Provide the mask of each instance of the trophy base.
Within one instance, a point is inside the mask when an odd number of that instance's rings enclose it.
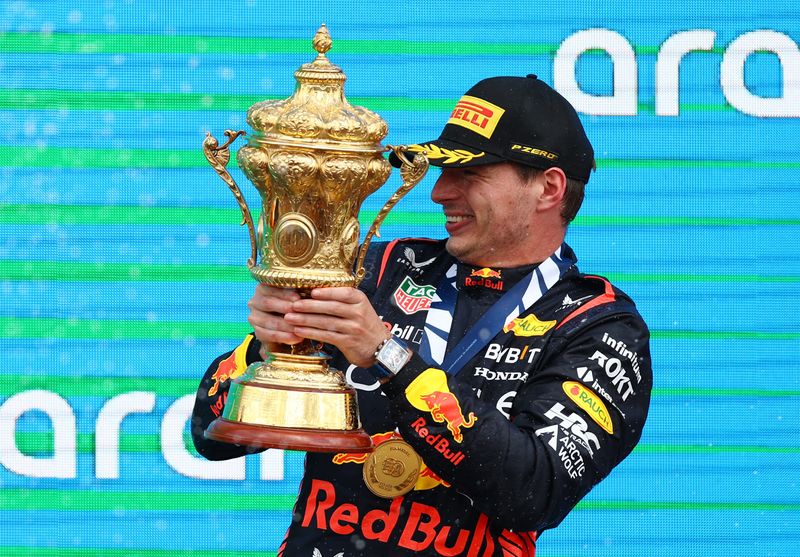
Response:
[[[329,431],[310,429],[255,425],[231,421],[225,418],[217,418],[206,431],[206,437],[212,440],[262,449],[274,448],[299,451],[328,453],[371,452],[373,448],[370,436],[362,429],[351,431]]]
[[[232,381],[222,415],[210,425],[205,434],[208,439],[257,448],[272,448],[316,452],[372,452],[371,437],[361,428],[358,413],[356,392],[344,382],[343,374],[327,365],[328,356],[323,354],[304,355],[275,352],[265,361],[252,364],[243,375]]]

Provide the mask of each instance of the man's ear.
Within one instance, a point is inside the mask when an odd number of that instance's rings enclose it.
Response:
[[[560,209],[566,190],[566,185],[567,179],[562,169],[555,167],[551,167],[543,172],[542,177],[542,188],[539,200],[539,205],[540,209],[545,210],[551,209],[554,207]]]

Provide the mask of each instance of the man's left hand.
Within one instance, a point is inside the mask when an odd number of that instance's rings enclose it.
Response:
[[[312,289],[310,298],[302,299],[292,303],[290,312],[285,313],[284,320],[293,325],[295,334],[302,337],[309,338],[336,346],[349,362],[360,367],[371,367],[375,362],[374,353],[379,344],[391,335],[375,311],[365,294],[358,289],[347,287],[327,287]]]

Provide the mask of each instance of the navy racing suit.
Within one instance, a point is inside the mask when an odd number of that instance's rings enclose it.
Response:
[[[571,248],[563,244],[557,279],[548,287],[541,278],[544,264],[512,269],[477,267],[458,262],[445,251],[444,241],[408,239],[372,244],[365,261],[366,277],[361,285],[388,329],[416,352],[409,364],[389,382],[381,385],[368,370],[352,366],[332,347],[333,367],[344,372],[349,384],[357,390],[362,425],[377,444],[399,434],[421,457],[424,463],[413,491],[390,500],[376,496],[364,484],[362,468],[366,455],[307,453],[304,476],[288,530],[278,554],[289,557],[377,555],[394,556],[534,556],[537,536],[544,530],[557,526],[582,498],[633,450],[640,438],[648,411],[652,381],[648,330],[631,299],[604,278],[579,273]],[[231,379],[242,373],[246,365],[259,359],[259,341],[250,334],[241,346],[213,361],[200,385],[194,410],[192,434],[198,453],[214,461],[245,455],[248,448],[207,440],[203,434],[210,422],[220,415]],[[434,352],[451,351],[471,326],[503,294],[526,277],[533,277],[526,293],[540,287],[537,299],[497,331],[477,331],[480,350],[448,374],[432,359]],[[456,303],[450,314],[449,335],[436,339],[437,322],[431,320],[444,293],[443,283],[453,285]]]

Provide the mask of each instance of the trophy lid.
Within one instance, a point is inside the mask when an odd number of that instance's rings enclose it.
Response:
[[[331,49],[332,41],[326,25],[322,24],[314,36],[312,43],[318,54],[314,61],[302,65],[294,74],[297,83],[294,93],[287,99],[262,101],[251,106],[247,115],[247,122],[255,132],[250,138],[250,144],[362,152],[383,152],[380,142],[388,133],[388,125],[379,115],[363,107],[351,105],[344,96],[344,84],[346,77],[341,68],[331,63],[325,54]]]

